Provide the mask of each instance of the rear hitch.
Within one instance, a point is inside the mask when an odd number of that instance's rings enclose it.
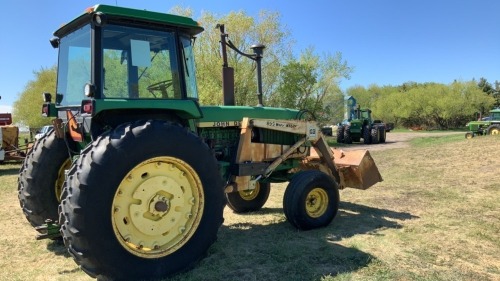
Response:
[[[47,239],[52,239],[57,238],[61,236],[60,231],[60,226],[49,219],[47,219],[43,225],[35,227],[35,231],[36,229],[40,234],[36,236],[37,241],[38,240]]]

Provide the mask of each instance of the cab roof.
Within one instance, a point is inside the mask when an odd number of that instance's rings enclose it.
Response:
[[[205,30],[199,24],[199,23],[188,17],[143,10],[142,10],[99,4],[88,8],[82,14],[63,26],[54,32],[54,35],[58,37],[62,37],[72,30],[75,26],[79,26],[84,23],[90,21],[93,14],[98,13],[102,13],[111,19],[126,20],[139,23],[148,24],[159,24],[161,25],[179,27],[191,35],[195,35]]]

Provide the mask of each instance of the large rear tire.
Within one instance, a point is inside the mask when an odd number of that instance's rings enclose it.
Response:
[[[291,180],[285,191],[283,205],[285,216],[290,223],[297,228],[303,230],[307,230],[327,226],[334,218],[338,212],[339,202],[339,193],[337,184],[329,175],[317,170],[307,170],[297,173]]]
[[[377,126],[373,126],[371,130],[371,142],[372,144],[376,144],[380,143],[380,134],[379,130]]]
[[[65,178],[65,170],[69,169],[72,163],[68,152],[68,148],[64,140],[57,138],[53,129],[48,134],[36,141],[33,147],[27,155],[21,167],[18,182],[18,196],[21,207],[29,223],[35,227],[44,224],[47,219],[57,222],[58,218],[58,208],[60,201],[63,185]]]
[[[364,144],[371,144],[371,136],[370,127],[369,125],[365,125],[363,128],[363,140]]]
[[[223,221],[223,209],[225,204],[222,182],[216,160],[208,146],[188,130],[173,123],[161,121],[139,121],[132,124],[124,124],[101,136],[85,149],[69,173],[65,190],[67,197],[61,202],[63,223],[61,229],[65,243],[70,253],[83,270],[93,277],[116,280],[146,280],[165,277],[190,268],[207,253],[208,248],[215,242],[218,229]]]
[[[228,207],[236,213],[244,213],[248,212],[257,211],[261,209],[263,205],[267,202],[270,192],[270,183],[264,183],[256,182],[256,188],[248,191],[244,190],[236,192],[227,193],[226,195],[227,203]]]
[[[336,139],[337,143],[343,143],[344,141],[344,126],[338,126],[337,131]]]
[[[345,126],[344,127],[344,143],[348,144],[352,144],[352,138],[351,134],[350,127],[351,126],[347,125]]]
[[[380,126],[379,129],[379,135],[380,143],[385,143],[386,141],[386,130],[384,126]]]

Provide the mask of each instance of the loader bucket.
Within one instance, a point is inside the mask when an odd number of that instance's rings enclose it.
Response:
[[[333,155],[334,156],[333,161],[335,166],[338,171],[340,179],[340,188],[351,187],[349,188],[366,189],[383,180],[373,159],[367,150],[345,151],[338,149],[332,149]],[[306,170],[317,169],[331,175],[331,171],[318,154],[311,150],[311,155],[303,159],[301,165],[301,169]]]
[[[335,165],[339,172],[341,181],[340,185],[346,187],[361,189],[366,189],[383,180],[375,163],[368,150],[345,151],[337,149],[333,149],[334,159]]]

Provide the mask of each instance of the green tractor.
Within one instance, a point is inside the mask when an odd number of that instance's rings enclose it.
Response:
[[[254,54],[246,54],[236,49],[220,24],[223,63],[223,106],[199,106],[193,50],[194,37],[204,30],[197,22],[185,17],[97,4],[82,14],[57,30],[50,42],[59,51],[57,87],[54,101],[49,93],[44,94],[43,115],[53,118],[54,129],[36,141],[21,168],[18,187],[20,204],[27,219],[41,234],[37,238],[62,239],[69,252],[84,271],[94,278],[145,280],[165,277],[190,268],[205,255],[212,244],[223,221],[223,210],[226,205],[236,213],[258,211],[267,201],[272,183],[289,182],[283,198],[284,213],[289,222],[298,229],[305,230],[327,226],[338,213],[339,189],[347,187],[365,189],[383,180],[368,151],[346,152],[330,150],[316,122],[304,111],[263,106],[260,94],[258,106],[234,106],[234,70],[227,65],[226,46],[257,62],[258,92],[261,93],[260,64],[264,45],[253,45]]]
[[[371,116],[371,109],[363,109],[358,106],[355,97],[350,96],[346,99],[345,120],[338,126],[337,133],[337,143],[343,143],[350,144],[353,142],[358,142],[363,139],[364,144],[371,144],[386,143],[386,134],[388,131],[386,128],[386,124],[379,120],[373,120]]]
[[[467,123],[466,126],[469,130],[465,135],[466,139],[470,139],[478,135],[500,135],[500,108],[490,110],[490,116],[481,118],[477,121],[472,121]]]

